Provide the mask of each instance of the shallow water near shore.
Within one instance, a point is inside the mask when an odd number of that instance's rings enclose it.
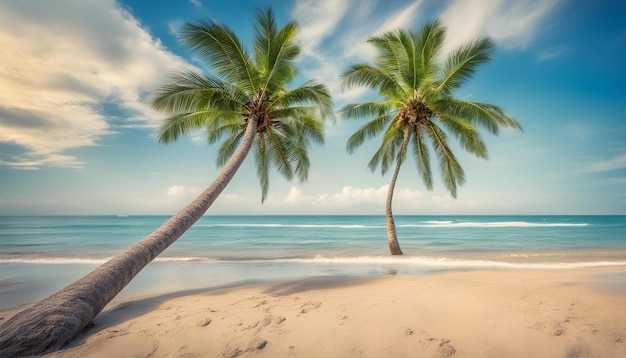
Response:
[[[397,216],[396,221],[400,242],[405,255],[401,257],[389,256],[386,240],[385,218],[381,216],[205,216],[143,271],[122,291],[121,297],[167,291],[218,286],[244,280],[275,280],[338,275],[360,276],[403,275],[422,275],[444,270],[591,269],[598,267],[612,267],[626,272],[626,216]],[[149,234],[167,220],[169,216],[40,216],[36,217],[0,217],[0,309],[42,299],[71,283]],[[605,279],[616,286],[626,284],[625,275],[619,273]]]

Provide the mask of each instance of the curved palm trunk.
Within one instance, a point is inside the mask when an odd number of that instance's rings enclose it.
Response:
[[[154,232],[128,249],[97,268],[87,275],[62,290],[19,313],[0,326],[0,357],[12,357],[39,354],[59,349],[74,338],[142,269],[164,250],[174,242],[204,214],[225,188],[245,159],[252,145],[256,134],[257,120],[250,118],[241,144],[210,186],[193,201]]]
[[[391,254],[394,255],[404,255],[400,247],[397,236],[396,228],[393,216],[392,209],[393,191],[394,193],[395,186],[401,163],[398,162],[394,171],[391,182],[389,186],[386,202],[386,215],[387,237]]]
[[[391,180],[388,191],[386,202],[386,215],[387,237],[391,254],[394,255],[403,255],[403,254],[398,241],[395,223],[392,211],[392,206],[393,196],[398,175],[404,159],[410,135],[410,131],[408,129],[405,134],[396,165]]]

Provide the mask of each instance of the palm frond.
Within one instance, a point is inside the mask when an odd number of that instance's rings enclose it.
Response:
[[[197,130],[203,129],[207,124],[207,119],[208,111],[201,112],[183,113],[168,117],[157,131],[156,136],[159,143],[164,144],[170,143],[178,139],[182,135],[190,133]]]
[[[205,57],[208,63],[215,72],[227,82],[233,83],[251,93],[255,93],[258,86],[259,75],[249,55],[236,35],[229,27],[217,21],[209,20],[196,23],[187,23],[182,27],[181,34],[183,40],[192,50],[196,51]]]
[[[461,99],[445,98],[435,102],[433,106],[437,112],[449,117],[461,118],[484,127],[494,134],[498,134],[500,128],[510,128],[521,131],[522,127],[513,117],[507,114],[498,106],[492,104],[480,103]]]
[[[210,107],[227,111],[231,111],[240,108],[245,102],[246,95],[235,87],[218,79],[213,78],[191,71],[181,71],[174,73],[171,77],[171,83],[167,84],[156,90],[151,102],[152,109],[170,114],[189,112]]]
[[[384,114],[373,119],[361,127],[348,139],[346,149],[350,154],[354,152],[366,139],[373,138],[385,129],[385,125],[391,121],[396,115],[396,113],[390,113],[388,114]]]
[[[416,38],[417,47],[420,51],[420,58],[421,74],[424,79],[431,78],[436,75],[440,69],[438,62],[443,44],[445,39],[446,29],[438,18],[434,20],[434,21],[426,24],[417,32],[411,35]]]
[[[218,155],[216,161],[218,166],[223,166],[230,158],[234,153],[241,142],[246,129],[241,128],[243,129],[223,142],[218,151]]]
[[[454,90],[460,88],[474,73],[478,65],[487,62],[490,58],[494,48],[493,42],[489,38],[483,37],[456,48],[448,56],[445,62],[441,80],[437,86],[437,90],[449,94]]]
[[[272,130],[271,135],[283,145],[283,156],[289,161],[289,175],[296,174],[301,182],[307,180],[310,165],[310,161],[307,152],[309,144],[309,137],[306,136],[304,132],[299,129],[297,124],[292,122],[279,127],[275,127],[275,130]]]
[[[282,93],[271,100],[269,107],[284,109],[300,104],[313,104],[319,112],[319,116],[324,120],[329,118],[334,121],[332,105],[332,98],[328,89],[325,85],[317,83],[314,81],[309,81],[292,90]]]
[[[410,95],[406,96],[408,98],[414,98],[420,81],[423,77],[421,69],[421,60],[419,50],[416,46],[415,37],[410,33],[403,31],[398,31],[398,39],[402,45],[406,54],[406,63],[402,66],[403,71],[401,73],[403,82],[410,90]]]
[[[437,126],[431,123],[427,128],[430,137],[438,160],[443,182],[448,190],[455,199],[457,196],[457,187],[463,184],[465,180],[464,171],[458,162],[456,158],[450,149],[447,143],[447,137],[444,131]]]
[[[292,114],[284,119],[278,119],[275,125],[279,130],[286,126],[289,130],[293,131],[293,135],[300,137],[308,143],[310,141],[320,144],[324,144],[324,126],[317,118],[315,110],[308,112],[297,107]]]
[[[397,126],[397,120],[397,115],[387,128],[381,141],[381,145],[368,164],[368,168],[373,171],[380,165],[382,174],[383,176],[397,160],[397,152],[401,145],[405,133],[402,127]]]
[[[245,122],[239,113],[233,113],[233,116],[229,117],[220,116],[220,120],[211,121],[206,127],[207,133],[207,141],[209,144],[213,144],[221,140],[222,136],[230,136],[235,135],[244,130]]]
[[[395,77],[396,81],[400,81],[401,77],[400,75],[405,69],[405,65],[407,61],[407,54],[399,39],[401,30],[398,29],[394,31],[389,31],[378,36],[375,36],[368,39],[368,43],[372,44],[377,49],[376,66],[384,72],[390,74]]]
[[[414,135],[412,136],[413,150],[414,157],[416,161],[418,171],[427,190],[433,190],[432,172],[430,164],[430,156],[426,141],[424,139],[423,131],[421,130],[424,126],[417,126],[414,130]]]
[[[257,21],[255,25],[255,39],[254,43],[255,53],[255,62],[259,70],[262,81],[263,91],[273,92],[283,87],[296,76],[297,71],[293,63],[300,52],[299,47],[295,41],[298,30],[298,25],[294,22],[290,22],[278,31],[274,18],[273,11],[269,7],[264,10],[259,12],[257,16]]]
[[[342,84],[344,89],[361,86],[367,87],[378,90],[380,93],[387,94],[396,94],[406,98],[408,95],[394,77],[380,69],[364,64],[356,64],[358,65],[353,65],[351,69],[345,72],[342,76]]]
[[[448,130],[448,131],[458,138],[461,148],[475,155],[480,158],[487,159],[488,157],[488,152],[485,144],[476,128],[471,123],[451,117],[443,116],[438,117],[440,121]]]
[[[275,134],[273,129],[260,134],[265,140],[267,144],[267,154],[268,160],[274,164],[276,170],[290,181],[293,177],[293,171],[291,165],[291,157],[293,154],[288,146],[283,136]]]
[[[377,117],[384,115],[385,113],[398,112],[396,102],[393,102],[386,100],[374,101],[351,104],[346,105],[338,112],[344,119],[355,119]]]

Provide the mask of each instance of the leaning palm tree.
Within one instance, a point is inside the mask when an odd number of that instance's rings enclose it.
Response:
[[[469,101],[453,97],[453,92],[463,85],[473,74],[479,65],[489,60],[494,46],[488,37],[472,41],[453,50],[443,59],[442,51],[446,30],[438,19],[415,31],[395,30],[367,40],[378,50],[375,65],[356,64],[343,74],[343,87],[364,86],[378,91],[382,99],[374,101],[345,105],[341,112],[345,118],[354,119],[366,117],[372,119],[357,130],[347,141],[347,149],[350,154],[367,139],[382,134],[382,142],[367,166],[374,171],[379,165],[384,175],[392,165],[395,165],[388,191],[386,205],[387,237],[392,255],[402,255],[398,240],[392,210],[392,200],[398,174],[410,148],[423,182],[428,190],[432,190],[433,184],[430,160],[430,149],[434,151],[446,187],[453,197],[457,197],[457,186],[465,182],[464,172],[448,144],[448,133],[458,138],[462,148],[481,158],[487,158],[487,149],[477,129],[480,125],[496,135],[502,126],[521,130],[519,123],[496,105]]]
[[[289,179],[296,176],[301,180],[306,179],[310,165],[307,150],[310,142],[323,142],[323,126],[320,120],[332,115],[330,95],[325,86],[310,81],[293,89],[286,88],[296,75],[295,60],[300,51],[294,39],[299,26],[291,22],[278,30],[271,9],[258,12],[256,19],[254,49],[253,54],[246,50],[233,32],[227,27],[215,21],[209,21],[185,25],[181,35],[187,44],[207,59],[214,76],[188,71],[176,73],[171,83],[159,90],[153,101],[153,107],[169,116],[158,132],[159,142],[167,143],[192,130],[207,129],[210,144],[225,136],[218,154],[218,163],[225,165],[211,185],[193,201],[153,233],[71,285],[13,317],[0,327],[0,357],[31,355],[59,349],[79,333],[130,281],[145,266],[178,238],[205,213],[229,182],[253,147],[264,200],[269,186],[268,171],[272,167]]]

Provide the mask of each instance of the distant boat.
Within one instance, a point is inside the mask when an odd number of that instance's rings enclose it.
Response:
[[[128,215],[123,215],[119,214],[121,215],[117,215],[117,217],[128,217]]]

